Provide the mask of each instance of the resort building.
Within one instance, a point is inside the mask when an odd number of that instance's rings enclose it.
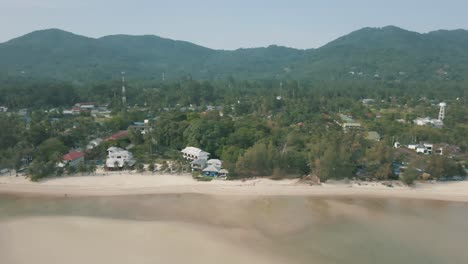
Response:
[[[192,147],[187,147],[181,151],[182,154],[184,159],[192,161],[200,159],[203,159],[208,160],[210,153],[204,151],[198,148]]]
[[[132,153],[126,150],[119,148],[115,147],[111,147],[106,151],[108,152],[108,156],[106,162],[106,168],[113,169],[118,169],[122,168],[126,165],[130,167],[132,167],[136,162],[134,158]]]
[[[83,152],[75,151],[71,151],[62,157],[62,163],[59,164],[59,167],[63,167],[68,166],[75,167],[84,162],[84,158],[85,154]]]
[[[219,170],[222,168],[223,162],[221,160],[217,159],[211,159],[206,162],[207,167],[208,166],[213,166]]]

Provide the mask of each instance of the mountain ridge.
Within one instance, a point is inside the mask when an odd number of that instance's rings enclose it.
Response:
[[[316,49],[298,49],[275,45],[253,48],[241,48],[234,50],[221,50],[208,48],[186,41],[169,39],[154,35],[143,35],[137,36],[121,34],[92,38],[57,29],[38,30],[0,44],[0,74],[11,76],[22,76],[43,77],[75,81],[107,80],[114,79],[119,72],[124,70],[136,78],[158,80],[163,73],[168,79],[176,79],[189,76],[198,79],[215,79],[233,77],[240,79],[263,79],[286,78],[309,79],[350,79],[349,72],[362,72],[361,76],[366,76],[371,79],[376,76],[391,80],[401,79],[401,72],[408,73],[405,78],[422,79],[432,78],[464,80],[468,74],[468,39],[468,31],[463,29],[453,30],[439,30],[423,33],[410,31],[394,26],[387,26],[380,28],[363,28],[336,39]],[[434,74],[444,68],[447,74]]]

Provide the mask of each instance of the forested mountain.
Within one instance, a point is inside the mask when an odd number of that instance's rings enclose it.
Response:
[[[261,79],[288,78],[312,80],[374,79],[387,81],[420,80],[436,79],[457,81],[467,79],[468,75],[468,30],[436,31],[425,34],[407,31],[396,27],[390,26],[382,28],[365,28],[351,33],[317,49],[301,50],[276,46],[271,46],[264,48],[240,49],[232,51],[214,50],[183,41],[176,41],[155,36],[131,36],[123,35],[109,36],[96,39],[80,36],[57,29],[37,31],[4,43],[0,44],[0,76],[22,76],[36,78],[54,78],[60,80],[83,82],[117,79],[122,69],[135,78],[149,80],[161,80],[164,72],[166,79],[177,79],[185,77],[208,80],[229,78],[242,79]]]

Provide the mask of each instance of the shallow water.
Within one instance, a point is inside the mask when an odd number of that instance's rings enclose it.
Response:
[[[253,260],[256,255],[267,263],[269,258],[280,263],[421,263],[468,263],[468,204],[460,203],[398,199],[387,199],[314,197],[285,196],[267,197],[216,196],[192,194],[157,195],[73,198],[0,196],[0,257],[8,249],[10,262],[22,263],[15,258],[21,251],[10,253],[9,240],[22,244],[21,229],[34,225],[41,228],[41,233],[33,228],[27,231],[31,238],[40,235],[43,243],[47,243],[47,235],[55,232],[62,223],[86,222],[82,219],[114,220],[125,221],[123,225],[116,224],[114,230],[109,226],[109,233],[123,234],[121,229],[132,230],[137,227],[143,230],[130,232],[118,239],[127,240],[136,239],[143,244],[184,241],[184,251],[189,258],[195,260],[204,253],[204,263],[210,263],[209,255],[219,245],[218,253],[237,263],[229,253],[236,249],[236,254],[253,254],[248,258]],[[53,238],[55,244],[59,240],[77,239],[76,232],[82,234],[85,240],[100,239],[104,243],[113,239],[95,235],[92,225],[76,225],[70,224],[60,230],[62,236]],[[150,263],[157,254],[148,249],[144,258]],[[53,263],[44,256],[35,258],[35,263]],[[215,243],[208,249],[197,243],[197,239],[207,245],[210,241]],[[159,235],[141,237],[145,229]],[[180,230],[169,234],[160,235],[165,229]],[[119,244],[112,246],[119,252]],[[47,226],[47,219],[52,219],[51,224]],[[104,226],[109,222],[98,222]],[[140,251],[129,251],[141,255]],[[23,222],[33,218],[33,222]],[[61,248],[66,252],[66,244]],[[159,223],[156,228],[152,223]],[[226,252],[220,249],[225,246]]]

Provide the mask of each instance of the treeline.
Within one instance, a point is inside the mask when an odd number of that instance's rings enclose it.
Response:
[[[240,81],[232,78],[216,81],[197,81],[186,79],[174,82],[146,81],[134,80],[130,78],[127,83],[127,99],[130,105],[147,105],[155,109],[163,107],[173,107],[177,105],[188,106],[189,104],[198,105],[235,103],[240,99],[249,100],[253,97],[261,96],[267,99],[279,96],[296,99],[303,98],[314,104],[324,103],[322,98],[331,98],[335,100],[326,100],[325,108],[336,106],[341,108],[340,102],[369,98],[391,102],[393,100],[402,105],[407,104],[414,105],[423,97],[433,100],[446,100],[458,98],[464,101],[468,100],[466,92],[468,81],[405,81],[399,82],[379,80],[301,81],[289,79],[246,81]],[[14,109],[23,108],[65,107],[81,101],[93,101],[105,104],[111,103],[118,105],[121,99],[121,81],[118,80],[87,85],[79,83],[68,83],[59,81],[28,78],[10,78],[2,77],[0,85],[0,104]]]

